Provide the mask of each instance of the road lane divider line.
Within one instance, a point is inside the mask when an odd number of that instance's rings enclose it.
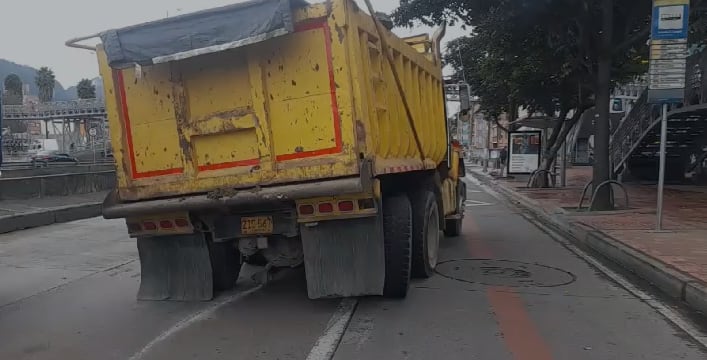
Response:
[[[336,311],[331,317],[323,334],[318,338],[306,359],[307,360],[331,360],[335,354],[338,347],[349,325],[358,304],[358,300],[354,298],[345,298],[340,303]]]
[[[193,313],[187,317],[181,320],[155,338],[128,359],[130,360],[138,360],[150,352],[153,348],[177,333],[193,324],[206,319],[223,306],[239,300],[248,296],[261,289],[264,285],[259,285],[247,290],[238,292],[224,297],[213,302],[208,306]]]
[[[551,348],[544,340],[539,330],[535,325],[527,310],[526,305],[520,295],[513,288],[502,286],[487,286],[486,291],[486,296],[493,312],[504,342],[515,360],[549,360],[553,359]],[[480,235],[480,231],[477,223],[470,213],[467,217],[464,235],[473,258],[495,259],[493,251]]]
[[[707,335],[697,327],[693,325],[691,321],[680,313],[672,309],[659,300],[640,289],[623,276],[609,268],[578,247],[572,244],[560,234],[530,215],[525,213],[520,213],[526,220],[547,234],[555,241],[564,246],[564,247],[622,287],[633,296],[646,304],[695,341],[705,348],[707,348]],[[515,206],[502,195],[469,175],[467,175],[466,179],[483,190],[490,195],[499,200]]]
[[[513,356],[517,360],[548,360],[553,359],[552,352],[548,344],[545,342],[527,311],[526,306],[519,294],[510,288],[501,286],[492,286],[487,289],[487,298],[492,308],[495,315],[504,340]]]

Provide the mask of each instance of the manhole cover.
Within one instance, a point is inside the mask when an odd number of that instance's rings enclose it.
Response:
[[[436,271],[441,275],[450,279],[470,283],[497,286],[522,287],[554,287],[566,285],[575,281],[576,277],[571,273],[558,268],[543,265],[507,260],[468,259],[446,261],[438,264]]]

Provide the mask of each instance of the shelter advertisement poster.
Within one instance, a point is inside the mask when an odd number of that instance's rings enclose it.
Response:
[[[508,175],[513,174],[517,175],[524,174],[530,174],[537,170],[540,166],[542,143],[542,131],[521,131],[517,132],[509,132],[508,164]]]

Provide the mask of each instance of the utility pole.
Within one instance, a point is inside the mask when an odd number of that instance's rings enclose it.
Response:
[[[664,190],[665,177],[666,157],[667,129],[667,121],[668,103],[662,105],[660,140],[659,178],[658,188],[657,209],[656,231],[663,231],[663,212]]]
[[[3,162],[3,138],[2,134],[3,128],[2,126],[3,122],[3,92],[4,91],[0,90],[0,167],[2,166]]]
[[[463,144],[462,137],[462,125],[461,114],[462,110],[460,105],[460,108],[458,112],[457,113],[457,142],[458,140],[461,146]]]
[[[486,142],[485,147],[486,159],[484,159],[484,167],[483,171],[484,173],[488,172],[488,166],[490,159],[490,152],[491,126],[491,119],[487,120],[487,127]]]
[[[561,156],[561,168],[560,172],[561,180],[561,187],[564,187],[563,188],[567,186],[567,149],[568,151],[567,144],[567,137],[566,135],[561,148],[562,153]]]

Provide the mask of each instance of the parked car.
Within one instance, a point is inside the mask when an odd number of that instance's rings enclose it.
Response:
[[[50,151],[43,151],[45,152],[40,152],[35,155],[31,157],[31,163],[33,167],[47,166],[51,163],[57,163],[76,164],[80,163],[78,159],[69,155],[69,154]]]

